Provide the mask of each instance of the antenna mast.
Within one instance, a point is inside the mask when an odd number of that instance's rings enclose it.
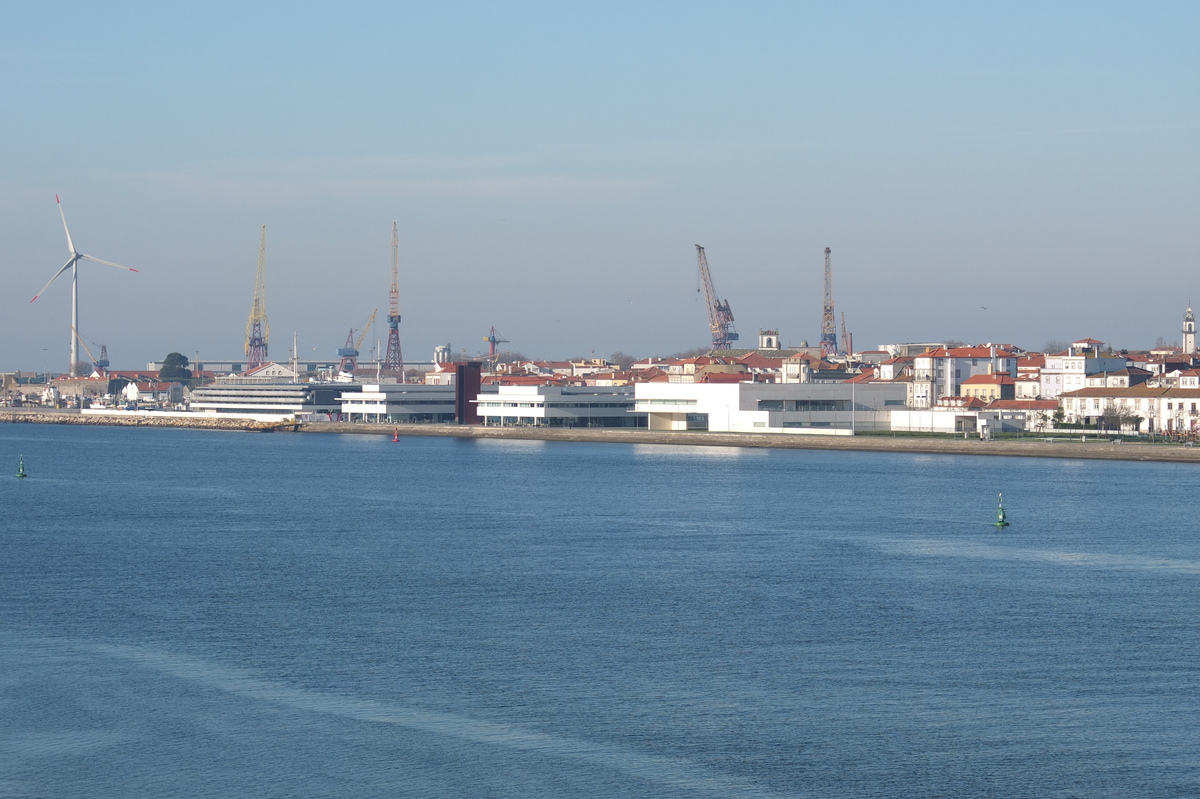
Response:
[[[699,245],[695,245],[697,252],[700,278],[704,293],[712,340],[712,346],[714,350],[730,349],[732,342],[739,338],[738,334],[732,329],[734,320],[728,301],[718,300],[706,259],[704,248]]]
[[[821,347],[822,357],[829,357],[837,355],[838,351],[832,285],[831,249],[827,246],[824,251],[825,258],[824,275],[824,299]]]
[[[399,374],[403,383],[404,366],[398,328],[401,318],[399,308],[398,269],[398,240],[397,223],[393,221],[391,242],[392,256],[392,279],[389,294],[389,306],[388,323],[389,329],[387,347],[382,369]]]
[[[260,244],[253,303],[246,327],[246,335],[245,352],[247,357],[246,372],[259,367],[267,363],[269,332],[265,300],[265,226],[263,224],[260,235]]]

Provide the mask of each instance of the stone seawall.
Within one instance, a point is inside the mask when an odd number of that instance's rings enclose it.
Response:
[[[1117,443],[1084,437],[1056,437],[1051,443],[1041,438],[987,441],[972,439],[871,436],[822,436],[651,431],[640,429],[535,428],[527,427],[511,428],[330,422],[281,423],[211,417],[181,417],[149,413],[91,415],[77,412],[9,409],[0,410],[0,422],[158,427],[252,431],[295,431],[309,433],[451,437],[464,438],[737,447],[916,453],[1200,463],[1200,448],[1175,444]]]
[[[155,427],[256,431],[294,430],[299,426],[292,423],[264,422],[247,419],[208,417],[186,417],[140,412],[105,414],[82,414],[76,411],[53,411],[8,409],[0,411],[0,422],[50,424]]]

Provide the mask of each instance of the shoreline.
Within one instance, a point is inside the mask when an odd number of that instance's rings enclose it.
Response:
[[[992,440],[877,436],[817,436],[772,434],[652,431],[641,429],[539,428],[523,427],[505,428],[423,424],[393,424],[358,422],[263,422],[245,419],[157,416],[151,412],[134,415],[86,415],[76,412],[8,409],[0,410],[0,423],[76,424],[110,426],[164,427],[261,432],[277,431],[366,435],[387,435],[520,440],[650,444],[680,446],[705,446],[972,455],[983,456],[1200,463],[1200,448],[1176,444],[1153,444],[1130,442],[1115,444],[1108,440],[1056,437],[1052,443],[1042,438]]]

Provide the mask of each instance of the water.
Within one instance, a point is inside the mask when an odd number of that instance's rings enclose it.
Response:
[[[0,797],[1193,797],[1199,795],[1200,551],[1189,497],[1200,474],[1191,465],[527,442],[5,425],[0,430],[0,466],[12,473],[22,452],[30,478],[0,477]],[[1013,525],[1000,532],[990,525],[1001,490]]]

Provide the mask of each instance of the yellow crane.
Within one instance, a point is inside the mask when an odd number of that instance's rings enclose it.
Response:
[[[357,341],[354,337],[354,329],[350,328],[345,347],[338,349],[337,353],[340,358],[339,371],[352,375],[357,367],[359,351],[367,331],[374,322],[378,309],[374,309],[360,331]]]

